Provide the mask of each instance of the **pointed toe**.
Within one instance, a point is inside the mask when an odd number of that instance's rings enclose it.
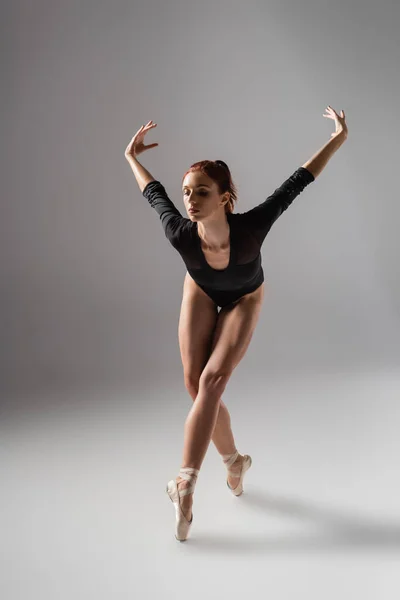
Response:
[[[176,519],[175,526],[175,537],[177,541],[182,542],[187,540],[193,521],[193,511],[190,521],[187,520],[180,506],[180,497],[188,494],[193,493],[197,477],[199,470],[188,467],[180,470],[179,476],[188,481],[192,481],[192,485],[179,491],[176,481],[174,480],[169,481],[166,487],[167,493],[174,505],[175,509],[175,515]]]
[[[235,496],[240,496],[244,490],[243,486],[243,482],[245,474],[252,464],[252,460],[251,456],[247,455],[243,456],[242,468],[239,474],[232,472],[229,468],[236,460],[238,453],[236,453],[226,458],[224,462],[228,468],[228,475],[239,478],[239,483],[235,488],[231,488],[227,479],[227,486],[231,492]]]

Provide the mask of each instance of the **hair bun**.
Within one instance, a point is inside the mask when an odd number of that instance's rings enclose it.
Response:
[[[215,163],[226,168],[229,172],[229,169],[227,165],[224,161],[220,160],[216,160]]]

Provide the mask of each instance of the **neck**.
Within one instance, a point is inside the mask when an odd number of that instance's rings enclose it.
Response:
[[[197,222],[198,232],[199,236],[207,249],[217,251],[225,248],[229,245],[230,231],[230,227],[226,213],[225,212],[223,218],[221,218],[210,220],[205,220]]]

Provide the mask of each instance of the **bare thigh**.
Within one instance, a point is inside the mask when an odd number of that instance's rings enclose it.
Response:
[[[205,370],[205,374],[231,373],[244,355],[250,343],[259,315],[264,295],[264,283],[255,291],[242,297],[232,305],[225,307],[218,313],[217,306],[212,300],[196,283],[187,272],[184,280],[183,293],[179,323],[179,343],[184,374],[185,385],[194,400],[197,395],[200,377]]]
[[[221,309],[213,336],[210,354],[201,376],[205,380],[226,376],[225,383],[244,356],[252,338],[260,313],[265,291],[264,282],[257,290],[244,296],[232,305]]]
[[[214,333],[219,315],[216,304],[197,284],[187,272],[183,286],[183,293],[178,330],[179,344],[183,368],[185,385],[194,400],[197,394],[199,378],[209,357]]]

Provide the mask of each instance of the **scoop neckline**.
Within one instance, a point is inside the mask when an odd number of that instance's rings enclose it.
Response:
[[[203,262],[207,268],[216,273],[222,273],[226,272],[231,268],[233,261],[233,255],[234,251],[232,241],[232,223],[229,217],[229,212],[227,218],[229,225],[230,230],[229,231],[229,250],[230,252],[228,265],[223,269],[216,269],[211,266],[207,261],[205,255],[201,246],[201,239],[198,233],[198,221],[195,222],[195,235],[197,242],[200,255]]]

